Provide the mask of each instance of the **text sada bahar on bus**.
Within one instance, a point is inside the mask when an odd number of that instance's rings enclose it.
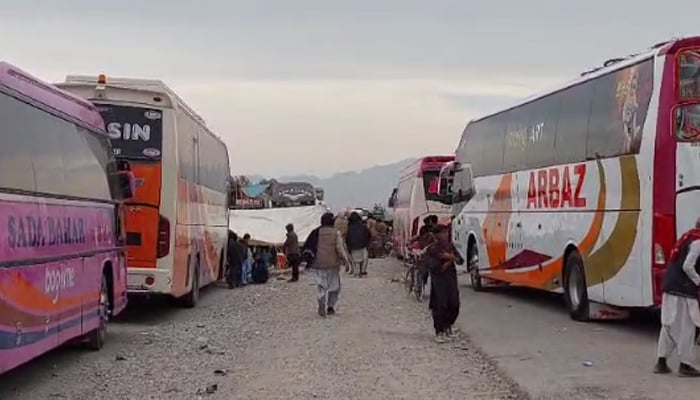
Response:
[[[221,275],[225,261],[225,248],[228,226],[229,181],[230,175],[228,151],[225,144],[208,129],[204,121],[186,103],[161,81],[100,77],[69,76],[60,87],[93,102],[103,116],[117,159],[129,160],[137,181],[136,193],[126,206],[128,283],[129,292],[136,294],[166,294],[182,300],[183,306],[194,307],[198,301],[200,288],[213,282]]]
[[[389,203],[389,207],[393,209],[393,240],[397,253],[401,258],[406,256],[406,246],[412,238],[417,236],[420,228],[423,224],[423,219],[429,215],[434,214],[438,216],[440,223],[449,223],[451,212],[449,202],[445,202],[445,197],[438,192],[439,186],[439,173],[444,164],[454,160],[454,156],[428,156],[420,158],[402,170],[400,176],[396,191]]]
[[[0,373],[5,372],[69,341],[84,340],[91,349],[100,349],[105,339],[106,324],[110,316],[120,313],[126,306],[126,268],[119,202],[131,195],[128,174],[119,172],[101,117],[93,105],[37,79],[6,63],[0,63],[0,180]]]
[[[605,67],[583,74],[580,79],[551,92],[527,100],[516,106],[468,123],[456,151],[456,161],[443,171],[443,177],[451,177],[454,208],[453,241],[468,261],[473,286],[480,288],[482,278],[562,293],[573,319],[624,318],[628,307],[654,307],[660,304],[663,274],[675,239],[692,227],[700,212],[700,40],[695,37],[663,43],[644,53],[608,62]]]

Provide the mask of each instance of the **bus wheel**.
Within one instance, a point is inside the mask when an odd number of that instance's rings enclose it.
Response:
[[[89,350],[98,351],[104,346],[110,310],[111,308],[107,282],[107,278],[103,273],[101,288],[99,296],[98,313],[99,322],[97,328],[87,334],[86,339],[86,346]]]
[[[478,259],[478,251],[474,243],[470,243],[468,248],[467,261],[467,266],[470,277],[471,288],[475,291],[481,291],[483,288],[482,280],[479,272]]]
[[[585,272],[583,261],[580,255],[577,251],[572,251],[566,259],[564,283],[564,292],[566,305],[572,319],[578,321],[587,321],[589,318],[589,305]]]
[[[192,274],[192,287],[189,293],[184,296],[182,300],[183,306],[187,308],[195,308],[199,300],[199,270],[200,266],[199,257],[197,257],[195,263]]]

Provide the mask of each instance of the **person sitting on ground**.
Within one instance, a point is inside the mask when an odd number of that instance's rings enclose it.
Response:
[[[263,284],[267,282],[269,278],[269,272],[267,263],[263,259],[262,253],[259,249],[254,256],[254,260],[251,272],[251,278],[253,283],[258,284]]]
[[[266,266],[269,267],[272,265],[272,257],[271,248],[267,247],[263,249],[262,254],[262,259]]]

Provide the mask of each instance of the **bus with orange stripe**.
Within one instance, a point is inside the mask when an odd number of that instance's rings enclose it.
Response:
[[[579,78],[552,91],[532,97],[514,106],[469,122],[456,149],[456,161],[443,169],[442,174],[451,180],[451,198],[453,205],[453,241],[466,260],[472,286],[479,290],[484,280],[535,288],[563,294],[571,317],[577,320],[624,318],[629,308],[654,307],[660,304],[662,278],[674,240],[690,228],[700,214],[700,69],[700,38],[692,37],[659,44],[639,54],[609,61],[601,68],[583,73]]]
[[[187,307],[195,307],[199,299],[200,289],[220,278],[225,264],[225,245],[227,237],[230,169],[228,151],[224,142],[210,131],[203,119],[163,82],[156,80],[114,78],[101,76],[69,76],[59,86],[94,103],[104,119],[117,159],[128,161],[136,178],[136,194],[126,205],[126,225],[128,288],[130,294],[161,294],[171,296]]]
[[[113,154],[103,121],[95,107],[86,101],[62,91],[6,63],[0,63],[0,195],[0,374],[68,342],[83,341],[93,350],[99,350],[104,344],[108,319],[120,313],[127,304],[126,271],[120,202],[130,196],[132,178],[125,183]]]

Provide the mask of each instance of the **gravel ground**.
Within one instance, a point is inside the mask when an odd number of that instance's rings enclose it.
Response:
[[[343,289],[336,316],[322,319],[316,313],[313,288],[304,274],[300,283],[291,284],[273,279],[269,284],[230,291],[219,287],[207,290],[196,310],[179,310],[157,301],[132,305],[126,316],[112,325],[107,347],[97,354],[75,349],[59,350],[0,378],[0,400],[63,399],[265,399],[525,399],[529,398],[465,337],[443,345],[434,343],[427,307],[407,298],[400,282],[401,268],[394,262],[378,260],[370,265],[370,276],[364,279],[343,277]]]

